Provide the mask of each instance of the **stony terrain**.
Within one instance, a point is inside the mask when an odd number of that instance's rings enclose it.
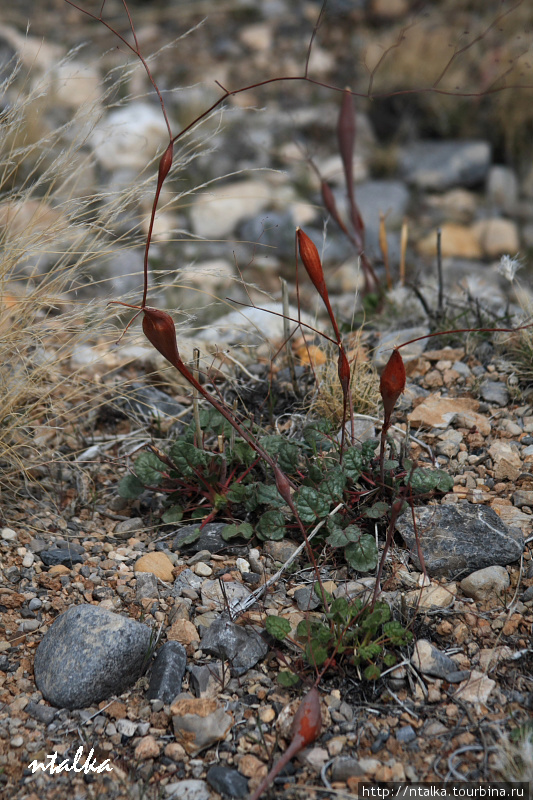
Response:
[[[285,616],[293,628],[312,611],[312,572],[303,553],[265,593],[260,587],[292,556],[300,540],[224,543],[216,522],[192,545],[182,544],[187,528],[161,524],[161,497],[152,491],[131,502],[119,497],[116,486],[142,445],[168,442],[192,416],[190,392],[130,330],[117,349],[110,336],[88,326],[87,338],[63,357],[68,331],[54,330],[42,343],[44,354],[62,356],[56,374],[76,373],[76,385],[89,396],[82,415],[59,394],[56,415],[43,407],[32,431],[32,465],[2,498],[0,544],[0,793],[10,798],[239,798],[254,790],[290,737],[290,720],[302,691],[278,684],[279,671],[299,662],[297,653],[264,635],[266,614]],[[376,682],[364,681],[356,668],[333,667],[320,683],[324,727],[318,740],[278,778],[271,796],[351,797],[360,781],[518,780],[525,768],[507,737],[531,719],[533,592],[533,415],[529,339],[489,334],[425,339],[407,352],[408,384],[394,419],[399,440],[411,431],[411,456],[446,470],[455,481],[450,493],[415,510],[425,564],[423,575],[410,512],[403,516],[383,580],[383,595],[415,637],[396,666]],[[294,289],[294,227],[300,224],[319,243],[325,218],[313,165],[330,181],[341,210],[346,202],[336,138],[337,98],[307,84],[234,97],[222,120],[215,115],[182,145],[176,170],[166,187],[152,250],[151,297],[184,315],[179,347],[185,359],[199,346],[203,368],[225,393],[261,408],[273,358],[284,338],[279,317],[200,300],[197,290],[280,309],[279,275]],[[366,248],[385,282],[379,214],[386,214],[392,284],[376,310],[368,305],[358,356],[381,370],[393,344],[448,327],[510,327],[523,319],[529,306],[527,253],[533,246],[533,170],[518,133],[486,124],[499,112],[480,100],[477,129],[472,99],[462,121],[435,122],[431,107],[361,102],[357,109],[356,196],[366,227]],[[57,2],[45,2],[30,32],[40,44],[23,59],[40,79],[53,73],[39,117],[50,131],[96,102],[88,138],[81,123],[65,135],[84,139],[76,152],[85,158],[71,211],[58,194],[25,209],[70,244],[86,217],[75,215],[87,194],[135,191],[126,210],[111,216],[96,276],[81,272],[66,299],[104,306],[109,298],[138,300],[142,265],[142,234],[151,200],[153,170],[142,185],[137,175],[165,142],[165,130],[142,70],[133,69],[100,107],[102,74],[124,61],[110,34]],[[232,4],[222,12],[206,3],[207,22],[152,63],[177,131],[218,97],[214,79],[231,86],[259,80],[272,69],[271,47],[278,46],[276,68],[285,74],[300,70],[318,5],[267,0],[258,6]],[[359,46],[362,25],[374,47],[400,28],[408,7],[403,2],[359,4],[356,11],[332,0],[328,24],[310,62],[317,79],[340,86],[353,82],[346,48]],[[346,331],[363,319],[362,282],[351,245],[329,220],[323,249],[332,300]],[[143,49],[148,53],[200,21],[198,12],[174,3],[130,3]],[[326,553],[321,564],[322,581],[333,596],[368,597],[376,576],[356,574]],[[100,765],[108,758],[113,772],[33,774],[28,765],[55,752],[71,766],[80,747]],[[272,366],[281,430],[296,431],[306,410],[293,404],[284,355]],[[20,49],[29,7],[2,10],[2,62]],[[374,437],[377,406],[357,421],[360,440]],[[398,274],[403,220],[410,235],[406,277]],[[300,339],[293,344],[301,380],[312,384]],[[302,280],[302,306],[315,320],[315,298]],[[318,337],[312,354],[319,373],[329,353]],[[436,268],[436,227],[442,230],[442,286]],[[35,261],[43,274],[54,268],[48,247]],[[54,72],[68,46],[91,42]],[[60,13],[68,23],[68,41],[54,23]],[[257,602],[241,614],[238,604],[255,592]],[[517,108],[530,94],[509,90]],[[121,5],[109,3],[108,12],[121,23]],[[488,80],[495,63],[480,56]],[[3,205],[6,236],[13,224]],[[390,113],[398,130],[383,129]]]

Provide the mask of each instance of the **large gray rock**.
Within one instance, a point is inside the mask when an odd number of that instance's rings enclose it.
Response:
[[[408,182],[422,189],[442,191],[454,186],[473,186],[485,179],[490,165],[491,157],[491,148],[487,142],[470,140],[464,141],[458,140],[445,142],[429,140],[415,142],[405,148],[402,159],[402,170]]]
[[[261,659],[265,657],[268,651],[268,646],[258,633],[253,630],[247,630],[231,622],[222,616],[207,629],[201,640],[201,648],[203,652],[214,655],[229,661],[232,674],[237,677],[241,676]]]
[[[411,509],[406,510],[397,521],[397,528],[411,552],[411,558],[417,568],[421,568],[418,552],[417,536],[424,559],[428,574],[434,576],[463,577],[477,570],[494,565],[506,565],[519,560],[523,550],[523,537],[519,531],[504,524],[494,510],[485,506],[463,503],[459,505],[423,506],[414,509],[417,527],[417,535],[414,529]]]
[[[80,605],[71,607],[57,618],[38,646],[35,658],[34,669],[36,683],[46,700],[56,707],[73,709],[86,707],[95,704],[116,694],[120,694],[140,677],[149,656],[151,632],[149,627],[128,618],[99,607],[90,605]]]

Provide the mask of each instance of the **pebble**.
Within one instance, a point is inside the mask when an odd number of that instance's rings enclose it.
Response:
[[[448,673],[457,671],[457,663],[433,646],[428,640],[420,639],[415,644],[411,662],[416,669],[425,674],[440,678],[446,678]]]
[[[159,699],[166,704],[171,704],[174,699],[181,691],[181,687],[187,663],[187,656],[184,647],[178,641],[166,641],[158,651],[152,666],[147,698],[151,700]]]
[[[506,569],[502,566],[491,566],[472,573],[460,582],[460,586],[463,592],[467,597],[471,597],[478,601],[489,600],[493,601],[492,605],[500,605],[501,601],[501,596],[510,585],[510,578]]]
[[[184,748],[189,755],[195,756],[214,744],[224,739],[233,725],[233,717],[228,713],[214,699],[200,698],[191,698],[189,699],[177,699],[171,706],[172,721],[175,738]]]
[[[116,720],[116,726],[118,733],[128,738],[134,737],[137,732],[137,723],[125,718]]]
[[[142,556],[135,562],[134,571],[141,573],[151,573],[161,580],[167,583],[172,583],[174,577],[173,572],[174,566],[169,558],[165,553],[155,551]]]
[[[197,563],[196,562],[194,570],[195,574],[201,577],[210,577],[213,573],[213,569],[209,565],[201,561]]]
[[[134,534],[143,530],[145,526],[142,518],[134,517],[119,522],[115,527],[114,534],[117,538],[126,539],[130,538]]]
[[[17,538],[17,533],[13,529],[7,528],[3,528],[1,532],[1,538],[5,541],[15,541]]]
[[[134,752],[134,757],[139,760],[142,761],[149,759],[158,758],[160,754],[161,746],[153,735],[143,736],[136,746]]]
[[[232,798],[243,798],[247,796],[248,792],[248,780],[236,770],[217,765],[212,765],[209,769],[206,776],[206,780],[215,791],[222,795],[226,795]]]
[[[268,651],[268,646],[261,636],[252,629],[246,629],[220,617],[206,630],[201,640],[201,648],[203,652],[214,655],[229,661],[232,675],[237,677],[243,675],[259,661],[265,657]]]
[[[211,795],[208,784],[202,780],[189,779],[170,783],[165,786],[164,790],[168,800],[210,800]]]
[[[36,652],[34,666],[36,684],[46,699],[58,708],[83,708],[99,702],[115,694],[120,694],[139,677],[144,666],[150,643],[151,631],[148,626],[96,606],[88,605],[71,606],[55,620],[41,641]]]
[[[417,738],[417,734],[411,725],[407,725],[401,727],[396,730],[395,734],[397,741],[406,744],[413,741]]]

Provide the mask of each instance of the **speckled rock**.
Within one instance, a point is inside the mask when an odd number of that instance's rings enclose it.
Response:
[[[205,652],[230,661],[231,671],[234,676],[241,676],[267,654],[268,646],[261,636],[252,629],[246,629],[233,623],[226,619],[220,618],[207,629],[201,641],[201,649]]]
[[[510,579],[507,570],[501,566],[492,566],[476,571],[462,580],[460,584],[462,590],[465,595],[476,600],[486,600],[492,598],[495,604],[501,604],[500,598],[503,593],[510,585]]]
[[[456,505],[427,506],[414,508],[417,524],[418,538],[428,574],[442,576],[463,577],[479,569],[494,565],[506,565],[518,560],[523,552],[523,539],[519,532],[506,526],[492,508],[466,503]],[[412,562],[420,569],[417,540],[413,526],[412,513],[410,509],[397,520],[397,528],[410,549]]]
[[[159,650],[153,664],[149,687],[147,694],[148,699],[160,699],[166,704],[170,704],[181,691],[182,682],[186,667],[187,659],[185,648],[178,641],[166,641]]]
[[[62,708],[83,708],[101,701],[115,694],[120,694],[140,677],[149,654],[151,631],[149,627],[128,618],[99,607],[90,605],[71,606],[66,612],[57,618],[38,646],[35,658],[34,668],[36,684],[43,695],[52,705]]]

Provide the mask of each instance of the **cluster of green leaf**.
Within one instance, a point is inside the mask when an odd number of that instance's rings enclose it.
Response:
[[[257,436],[261,447],[273,458],[295,486],[293,501],[301,522],[310,529],[318,523],[324,523],[317,540],[343,552],[346,561],[355,571],[366,572],[377,568],[378,553],[375,535],[367,532],[371,523],[387,521],[392,496],[409,482],[415,495],[449,490],[454,481],[442,470],[412,469],[412,464],[391,459],[386,464],[389,495],[384,500],[378,479],[379,469],[376,458],[377,440],[367,441],[360,446],[348,447],[340,458],[338,441],[333,437],[330,422],[323,420],[307,425],[299,442],[280,435]],[[232,434],[231,426],[213,408],[200,411],[200,423],[204,441],[225,439],[224,455],[199,446],[194,422],[165,452],[163,461],[152,451],[143,452],[136,459],[132,473],[123,478],[118,491],[125,498],[137,498],[147,487],[168,494],[168,507],[163,516],[163,523],[174,523],[184,518],[190,520],[223,517],[228,523],[222,534],[225,539],[236,537],[250,539],[254,534],[260,540],[282,540],[296,525],[296,520],[278,491],[273,478],[248,444]],[[341,508],[331,513],[341,503]]]
[[[350,600],[343,596],[334,599],[326,593],[326,600],[322,620],[314,618],[302,620],[296,628],[296,640],[301,645],[305,659],[311,667],[321,667],[332,654],[339,659],[345,658],[353,666],[362,667],[365,680],[376,680],[380,677],[382,668],[394,666],[397,662],[397,656],[393,649],[405,645],[412,640],[412,633],[404,628],[398,621],[391,618],[391,609],[387,603],[364,604],[359,598]],[[273,615],[267,617],[265,624],[267,632],[278,640],[283,641],[290,634],[291,626],[288,620]],[[286,686],[295,684],[299,678],[291,672],[281,672],[280,682]],[[320,589],[315,585],[315,591],[320,597]]]

